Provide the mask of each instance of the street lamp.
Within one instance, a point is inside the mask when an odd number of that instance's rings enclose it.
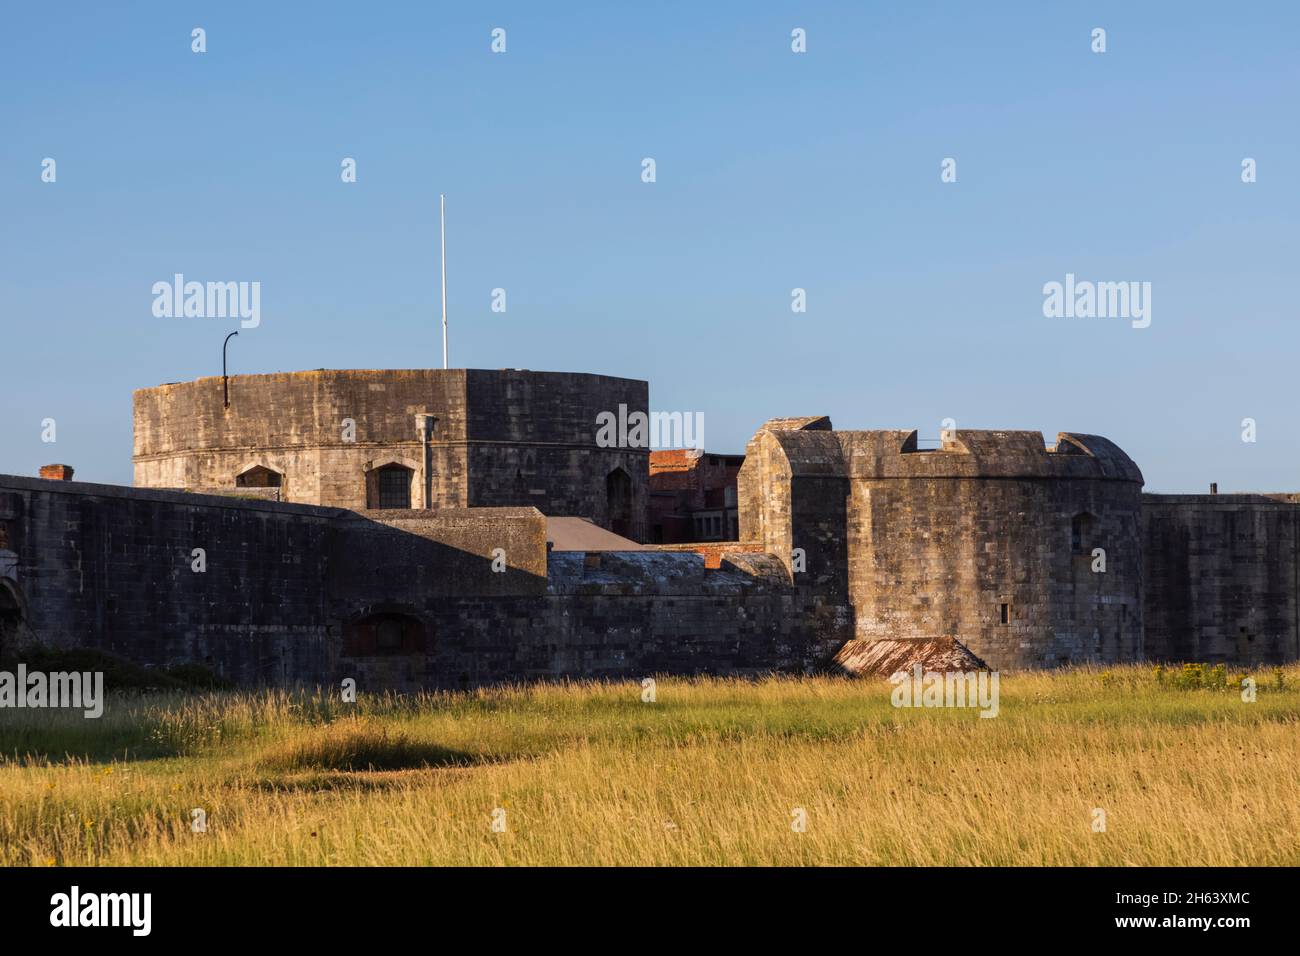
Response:
[[[233,331],[227,335],[223,344],[223,401],[225,409],[229,407],[227,366],[227,349],[230,338],[239,334],[238,331]]]

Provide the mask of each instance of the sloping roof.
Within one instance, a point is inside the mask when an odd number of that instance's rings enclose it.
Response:
[[[965,672],[989,669],[988,665],[954,637],[930,639],[884,639],[871,641],[858,639],[849,640],[835,656],[834,662],[843,672],[866,677],[888,677],[899,671],[910,672],[918,663],[925,671],[948,672]]]
[[[554,551],[633,551],[646,550],[645,546],[600,527],[585,518],[562,516],[546,516],[547,540]]]

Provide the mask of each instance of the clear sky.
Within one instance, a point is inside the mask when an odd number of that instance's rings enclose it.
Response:
[[[0,27],[0,473],[33,474],[42,462],[72,463],[83,480],[130,483],[131,389],[220,373],[220,343],[236,319],[154,317],[152,284],[172,279],[261,282],[261,324],[231,341],[232,372],[441,365],[437,269],[437,194],[447,193],[452,366],[587,371],[649,379],[653,409],[703,413],[709,450],[735,453],[767,417],[829,413],[838,428],[914,428],[935,438],[945,417],[963,427],[1092,432],[1114,439],[1140,463],[1151,491],[1300,490],[1296,225],[1300,218],[1300,3],[317,3],[109,3],[3,4]],[[1151,322],[1043,316],[1043,286],[1070,273],[1082,280],[1151,282]],[[191,52],[193,27],[206,29],[207,53]],[[357,160],[357,183],[341,182],[343,158]],[[792,29],[806,29],[807,53],[791,52]],[[956,159],[957,182],[941,183],[941,161]],[[41,443],[44,418],[56,419],[57,443]],[[806,288],[807,312],[791,311],[793,288]],[[1241,182],[1245,157],[1257,160],[1257,183]],[[491,311],[492,289],[505,288],[507,312]],[[495,27],[506,30],[506,53],[490,51]],[[1106,53],[1092,52],[1094,27],[1106,29]],[[1257,421],[1257,442],[1241,441],[1245,417]],[[41,182],[44,158],[56,160],[56,182]],[[641,181],[645,157],[656,160],[656,182]]]

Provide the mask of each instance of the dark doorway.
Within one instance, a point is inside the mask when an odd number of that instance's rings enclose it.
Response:
[[[426,629],[419,619],[411,615],[393,612],[383,612],[365,616],[345,626],[343,656],[382,656],[425,653],[428,645]]]
[[[1072,553],[1077,555],[1090,553],[1092,546],[1094,520],[1092,515],[1085,512],[1077,514],[1073,517],[1071,524],[1071,547]]]
[[[628,473],[620,467],[610,472],[606,479],[606,487],[607,505],[611,531],[622,536],[630,536],[632,512],[632,481]]]
[[[17,595],[9,581],[0,580],[0,655],[17,640],[23,624],[23,616],[22,607]]]

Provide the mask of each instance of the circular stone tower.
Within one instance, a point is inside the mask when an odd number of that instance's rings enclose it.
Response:
[[[138,390],[134,393],[135,485],[257,497],[359,510],[534,506],[547,515],[584,517],[638,541],[644,534],[649,448],[601,446],[597,416],[620,410],[648,412],[648,384],[644,381],[588,374],[505,369],[323,370],[230,377],[227,390],[220,376]]]
[[[1129,662],[1142,657],[1141,548],[1141,472],[1118,446],[1099,436],[1063,433],[1048,447],[1038,431],[946,431],[938,448],[920,449],[915,431],[834,432],[826,418],[778,420],[763,428],[750,443],[740,481],[741,535],[786,558],[795,579],[826,599],[851,606],[856,640],[956,638],[995,668],[1050,666],[1086,661]],[[791,556],[802,557],[805,571],[797,569]]]

